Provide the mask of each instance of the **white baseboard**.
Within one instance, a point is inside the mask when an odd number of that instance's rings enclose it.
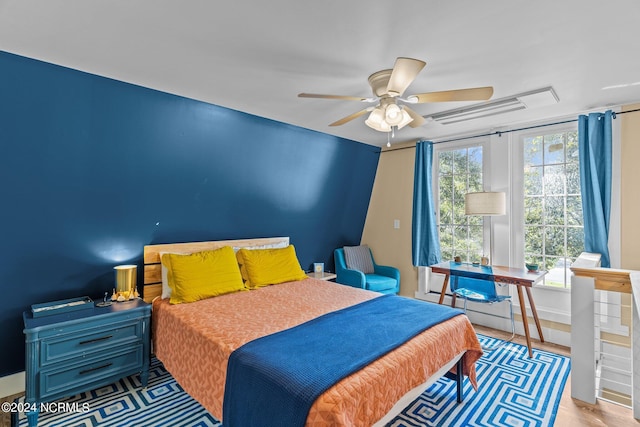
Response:
[[[14,374],[5,376],[0,378],[0,397],[5,397],[14,395],[25,391],[25,372],[24,371]]]

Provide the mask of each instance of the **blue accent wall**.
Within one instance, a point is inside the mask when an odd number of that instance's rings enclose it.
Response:
[[[323,262],[333,268],[332,249],[360,241],[380,153],[379,148],[185,98],[6,53],[0,51],[0,177],[2,189],[0,215],[1,243],[0,284],[2,291],[0,315],[0,376],[24,370],[24,345],[22,314],[31,304],[85,295],[98,298],[114,284],[113,266],[123,263],[138,263],[140,284],[143,245],[154,243],[280,236],[290,236],[303,268],[310,269],[312,262]]]

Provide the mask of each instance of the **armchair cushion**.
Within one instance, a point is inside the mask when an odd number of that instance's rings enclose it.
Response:
[[[374,274],[374,267],[371,252],[367,245],[362,245],[360,246],[344,246],[344,252],[346,265],[348,269],[357,270],[365,274]]]
[[[397,292],[398,282],[395,278],[393,278],[376,274],[366,274],[366,288],[372,291],[385,293],[389,291]]]

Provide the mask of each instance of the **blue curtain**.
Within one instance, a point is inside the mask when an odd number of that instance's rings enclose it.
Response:
[[[428,141],[419,141],[416,146],[414,181],[413,215],[412,226],[412,257],[414,266],[428,266],[439,262],[441,258],[439,239],[436,221],[436,214],[433,194],[432,179],[433,143]]]
[[[608,243],[611,197],[612,163],[612,120],[615,116],[611,110],[604,113],[592,113],[587,116],[581,115],[578,120],[578,133],[581,189],[584,225],[585,251],[602,254],[601,261],[602,267],[610,267]]]

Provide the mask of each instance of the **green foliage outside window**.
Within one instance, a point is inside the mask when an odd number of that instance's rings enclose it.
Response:
[[[460,256],[463,262],[478,261],[482,255],[483,229],[483,218],[478,216],[466,216],[464,212],[464,195],[469,192],[483,191],[482,179],[483,161],[482,146],[474,146],[466,148],[439,152],[437,160],[438,173],[439,225],[442,260],[451,260],[456,256]]]

